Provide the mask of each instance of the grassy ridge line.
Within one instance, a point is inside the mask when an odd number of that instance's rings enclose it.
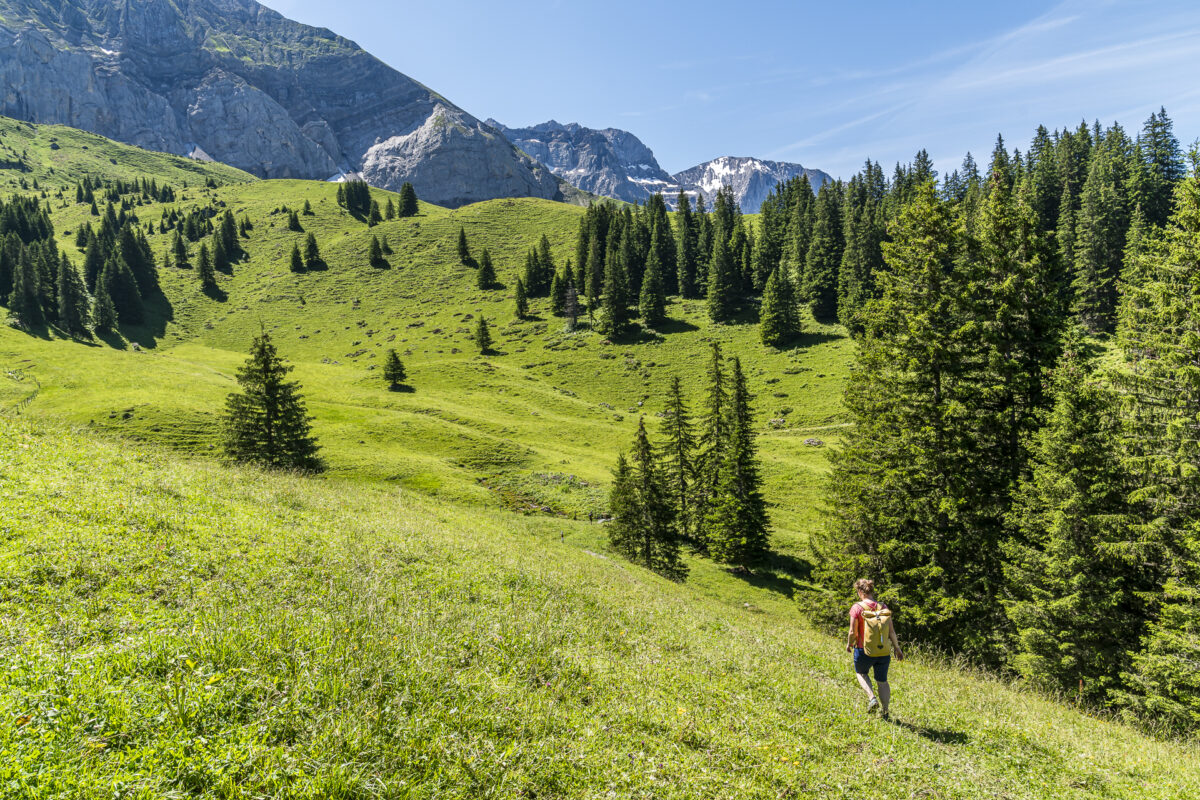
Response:
[[[451,506],[411,493],[221,468],[70,433],[0,419],[0,658],[0,698],[10,717],[0,728],[0,783],[11,798],[189,797],[406,798],[552,797],[765,798],[787,797],[1175,798],[1200,790],[1200,769],[1194,749],[1161,743],[1005,686],[914,659],[896,669],[896,725],[863,717],[844,656],[833,641],[799,627],[793,618],[756,604],[778,602],[750,587],[735,592],[751,606],[672,583],[599,554],[597,527]],[[714,578],[698,564],[700,586]]]
[[[46,189],[72,185],[86,176],[127,180],[153,178],[179,186],[186,184],[193,186],[202,185],[209,177],[220,184],[256,182],[254,175],[219,162],[203,162],[181,156],[151,151],[117,142],[92,133],[59,125],[26,123],[0,115],[0,191],[19,191],[22,177],[28,184],[35,180]]]

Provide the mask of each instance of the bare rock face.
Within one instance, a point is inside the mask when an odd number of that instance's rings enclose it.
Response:
[[[580,189],[598,195],[616,198],[629,202],[644,202],[654,193],[669,192],[673,185],[672,179],[659,165],[652,151],[633,134],[619,129],[591,129],[572,123],[564,125],[552,120],[529,128],[508,128],[492,119],[487,122],[496,128],[526,153],[546,165],[557,175]]]
[[[710,206],[717,192],[726,185],[731,188],[744,213],[758,213],[765,198],[780,183],[802,175],[807,175],[814,191],[833,179],[827,173],[794,163],[769,161],[750,157],[721,157],[676,174],[672,178],[683,190],[693,196],[703,195],[706,204]]]
[[[394,190],[410,180],[423,200],[451,206],[503,196],[562,197],[559,182],[492,129],[453,104],[330,31],[301,25],[249,0],[0,0],[0,114],[31,121],[67,124],[150,149],[185,154],[197,151],[264,177],[327,178],[337,173],[362,173],[371,183]]]

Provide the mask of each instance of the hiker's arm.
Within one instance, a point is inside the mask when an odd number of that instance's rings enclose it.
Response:
[[[900,647],[896,633],[894,623],[888,626],[889,631],[889,635],[893,648],[898,660],[904,660],[904,654]]]
[[[846,650],[848,652],[853,652],[857,643],[856,619],[852,616],[848,634]]]

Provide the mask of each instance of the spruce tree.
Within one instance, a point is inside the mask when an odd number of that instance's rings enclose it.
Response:
[[[301,395],[299,383],[286,380],[293,368],[280,357],[265,329],[252,343],[249,360],[238,370],[237,378],[242,390],[227,396],[224,416],[225,452],[233,460],[268,467],[318,473],[324,468],[318,456],[319,445],[311,432],[311,421]]]
[[[482,355],[489,355],[492,351],[492,339],[489,327],[485,318],[481,315],[478,319],[474,336],[474,340]]]
[[[104,334],[112,333],[117,330],[118,320],[115,306],[104,282],[98,281],[94,299],[93,317],[95,330],[99,333]]]
[[[120,254],[116,252],[106,262],[98,282],[104,284],[104,291],[112,301],[118,320],[121,324],[134,325],[142,323],[144,319],[144,305],[136,280]]]
[[[486,290],[494,287],[496,283],[496,274],[489,251],[485,248],[481,253],[480,262],[477,272],[477,284],[478,288]]]
[[[304,203],[302,215],[307,216],[313,216],[314,212],[312,208],[310,200],[306,199]]]
[[[632,453],[632,464],[625,464],[623,476],[620,460],[609,508],[615,516],[610,524],[614,533],[611,543],[624,555],[636,563],[666,576],[679,579],[687,573],[680,559],[679,537],[675,527],[675,514],[664,478],[646,431],[644,419],[640,419]]]
[[[1172,216],[1163,241],[1150,246],[1140,259],[1141,284],[1128,286],[1121,306],[1118,340],[1127,364],[1113,375],[1124,400],[1122,407],[1127,462],[1137,489],[1130,497],[1137,502],[1138,523],[1134,532],[1162,593],[1152,596],[1154,618],[1140,647],[1131,648],[1132,665],[1125,677],[1128,691],[1118,699],[1121,704],[1156,718],[1181,731],[1200,725],[1200,704],[1194,672],[1179,668],[1197,657],[1195,606],[1200,595],[1196,510],[1200,505],[1200,376],[1194,366],[1200,362],[1200,340],[1192,332],[1200,328],[1200,192],[1200,176],[1192,175],[1176,187]]]
[[[1187,175],[1182,151],[1173,131],[1173,124],[1163,108],[1158,114],[1152,114],[1145,123],[1137,142],[1137,167],[1133,176],[1135,204],[1140,204],[1149,224],[1161,227],[1165,227],[1171,215],[1173,193],[1176,186]]]
[[[467,237],[465,231],[465,227],[460,227],[457,248],[458,256],[460,263],[464,265],[469,265],[472,259]]]
[[[515,313],[518,319],[525,319],[528,315],[529,309],[527,295],[524,283],[519,277],[516,282],[515,293]]]
[[[399,195],[398,210],[398,216],[402,218],[416,216],[419,210],[418,198],[412,183],[407,182],[402,185]]]
[[[301,273],[305,271],[305,265],[298,245],[294,244],[289,261],[289,268],[292,273]]]
[[[202,243],[200,247],[198,258],[198,270],[197,274],[199,279],[202,291],[210,294],[216,292],[218,289],[214,263],[211,257],[206,243]]]
[[[388,384],[391,391],[396,391],[403,385],[407,375],[405,368],[396,350],[394,349],[389,349],[385,361],[383,372],[384,379]]]
[[[288,230],[295,232],[303,232],[304,230],[300,222],[298,214],[294,211],[290,211],[288,218]]]
[[[676,247],[677,267],[677,282],[681,298],[694,299],[700,296],[698,285],[698,263],[699,252],[698,229],[692,213],[691,204],[687,193],[681,190],[678,197],[676,217],[677,221],[677,243]]]
[[[727,446],[717,469],[716,480],[712,487],[704,525],[709,554],[718,562],[747,568],[761,560],[769,550],[769,521],[762,492],[751,406],[752,400],[739,359],[734,357],[726,413]]]
[[[712,321],[721,323],[730,321],[736,312],[739,280],[729,248],[722,235],[717,235],[708,272],[707,301],[709,317]]]
[[[371,266],[379,266],[384,263],[384,259],[381,245],[377,236],[372,235],[369,245],[368,259]]]
[[[218,271],[227,272],[230,266],[230,259],[220,232],[219,231],[214,233],[211,239],[211,252],[213,268]]]
[[[795,339],[801,331],[801,326],[794,288],[786,266],[776,266],[767,281],[764,290],[760,318],[760,335],[764,344],[773,347],[779,347]]]
[[[700,422],[700,431],[695,451],[694,468],[694,502],[693,519],[695,523],[695,538],[701,548],[707,549],[707,534],[705,520],[711,504],[719,474],[728,444],[727,409],[728,397],[725,379],[724,358],[719,343],[713,342],[706,377],[708,391]]]
[[[665,480],[673,502],[681,536],[695,546],[700,546],[693,534],[696,529],[693,494],[695,490],[696,479],[694,458],[696,444],[693,426],[683,394],[681,379],[676,375],[672,380],[667,400],[664,423],[666,439],[663,449]]]
[[[842,260],[844,246],[840,213],[840,203],[836,184],[830,183],[822,187],[817,199],[811,238],[805,260],[805,268],[802,278],[801,297],[811,306],[814,316],[820,320],[832,320],[837,318],[838,271]]]
[[[376,200],[372,200],[370,206],[367,223],[369,227],[373,227],[381,223],[383,219],[381,208]]]
[[[624,333],[629,323],[629,302],[627,277],[624,270],[623,260],[619,256],[606,259],[603,291],[596,329],[605,336],[618,336]]]
[[[89,291],[94,292],[105,261],[100,243],[95,235],[91,233],[85,253],[83,269],[84,273],[84,281]],[[176,261],[182,266],[185,262]]]
[[[1094,371],[1094,360],[1085,353],[1082,336],[1074,337],[1053,377],[1057,400],[1045,427],[1038,433],[1033,449],[1031,474],[1018,491],[1012,519],[1016,534],[1005,547],[1005,572],[1010,600],[1004,605],[1016,636],[1011,665],[1032,684],[1060,693],[1070,693],[1092,704],[1104,704],[1130,662],[1126,651],[1139,643],[1148,618],[1142,595],[1157,588],[1148,582],[1143,560],[1146,555],[1129,537],[1128,475],[1116,445],[1122,436],[1116,395]]]
[[[666,299],[660,267],[658,254],[652,245],[647,261],[639,298],[639,311],[644,323],[649,327],[654,327],[666,320]],[[658,239],[657,231],[654,235],[654,242]]]
[[[396,206],[392,199],[389,197],[386,203],[384,213],[384,218],[389,221],[395,219],[397,215]]]
[[[1091,161],[1076,222],[1073,294],[1075,314],[1088,331],[1094,334],[1111,332],[1115,328],[1117,299],[1117,283],[1120,272],[1129,218],[1126,206],[1123,170],[1117,156],[1106,145],[1097,148]]]
[[[21,247],[13,278],[13,288],[7,303],[10,311],[20,325],[27,329],[42,324],[44,320],[40,276],[27,247]]]
[[[312,271],[321,269],[324,265],[315,236],[310,232],[306,237],[304,253],[304,263],[307,270]]]
[[[57,282],[58,296],[58,312],[57,319],[59,327],[71,336],[78,338],[87,337],[90,312],[86,290],[80,277],[64,253],[61,258]]]

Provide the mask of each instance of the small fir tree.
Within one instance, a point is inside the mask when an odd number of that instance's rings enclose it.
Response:
[[[485,318],[481,315],[478,319],[474,336],[474,339],[482,355],[489,355],[492,351],[492,339],[488,324]]]
[[[198,258],[198,278],[200,282],[201,288],[205,293],[212,293],[217,291],[218,287],[214,263],[209,251],[207,243],[202,243],[200,247]]]
[[[472,259],[467,237],[465,232],[465,228],[460,226],[458,238],[457,249],[458,257],[461,264],[465,265],[469,265]]]
[[[235,461],[258,464],[266,467],[313,472],[321,471],[323,466],[318,456],[319,446],[311,431],[311,418],[308,414],[297,382],[286,380],[293,368],[280,357],[265,329],[253,342],[249,360],[238,370],[237,379],[242,391],[228,395],[224,416],[225,453]]]
[[[292,273],[301,273],[305,271],[305,265],[298,245],[294,244],[289,261],[289,268]]]
[[[318,270],[322,268],[323,262],[315,236],[310,232],[306,238],[305,245],[304,260],[305,268],[310,271]]]
[[[764,289],[760,319],[760,332],[763,343],[768,346],[779,347],[793,340],[801,332],[801,328],[795,291],[786,266],[780,265],[772,271]]]
[[[529,308],[527,296],[523,280],[517,278],[515,290],[515,312],[518,319],[525,319],[528,315]]]
[[[383,373],[385,382],[387,382],[391,391],[396,391],[403,385],[407,375],[405,368],[396,350],[394,349],[389,349],[385,361]]]
[[[398,211],[398,216],[403,218],[417,216],[419,209],[418,198],[412,183],[407,182],[402,185],[399,196]]]
[[[86,291],[82,280],[64,253],[61,257],[57,281],[58,297],[58,326],[72,337],[86,337],[88,333],[88,326],[90,319],[90,313]]]
[[[492,289],[496,283],[496,272],[489,252],[486,248],[481,252],[480,263],[477,272],[477,287],[484,290]]]

